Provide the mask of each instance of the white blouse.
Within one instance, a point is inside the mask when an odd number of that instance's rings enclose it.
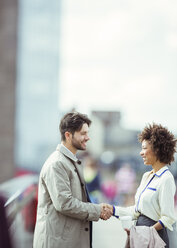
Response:
[[[154,174],[153,171],[148,172],[144,173],[140,184],[137,190],[135,197],[135,205],[128,207],[115,207],[115,216],[131,215],[133,219],[137,219],[140,214],[142,214],[154,220],[154,221],[158,221],[163,225],[172,231],[173,229],[172,224],[177,220],[175,216],[174,203],[174,197],[176,190],[176,188],[173,176],[166,165],[164,167]]]

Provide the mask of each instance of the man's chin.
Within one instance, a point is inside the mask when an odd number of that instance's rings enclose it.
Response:
[[[81,145],[81,150],[86,150],[87,147],[86,144],[82,144],[84,145]]]
[[[86,150],[86,146],[80,146],[76,148],[78,149],[76,150],[84,150],[82,151]]]
[[[84,150],[82,151],[86,150],[86,147],[79,147],[81,148],[77,150]]]

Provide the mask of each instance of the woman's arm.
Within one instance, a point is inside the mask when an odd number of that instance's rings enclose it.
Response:
[[[160,188],[159,191],[159,203],[161,211],[160,216],[161,214],[161,216],[158,222],[160,223],[163,228],[164,226],[166,227],[172,231],[173,229],[172,225],[175,221],[176,220],[175,216],[174,207],[174,197],[176,189],[176,188],[173,177],[168,177],[163,183]],[[158,226],[157,227],[158,229]]]
[[[140,215],[139,214],[138,212],[135,212],[135,205],[128,207],[124,207],[114,206],[115,208],[115,210],[113,210],[113,215],[117,217],[124,216],[132,216],[132,219],[138,219],[136,218]]]
[[[157,223],[152,226],[156,229],[156,231],[162,230],[160,229],[163,229],[163,226],[159,223],[161,222],[157,222]]]

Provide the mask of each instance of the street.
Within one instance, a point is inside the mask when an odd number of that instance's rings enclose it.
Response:
[[[97,222],[93,222],[93,248],[124,248],[125,243],[126,239],[126,234],[121,225],[120,220],[116,219],[115,217],[111,217],[110,219],[106,221],[100,220]],[[26,247],[27,248],[31,248],[32,246],[33,234],[24,230],[23,225],[23,221],[20,214],[17,217],[16,222],[14,222],[13,227],[13,233],[15,233],[14,244],[14,248],[22,248]]]
[[[93,222],[93,248],[124,248],[126,240],[127,235],[123,228],[122,228],[120,220],[114,217],[111,217],[110,219],[106,221],[100,220],[97,222]]]

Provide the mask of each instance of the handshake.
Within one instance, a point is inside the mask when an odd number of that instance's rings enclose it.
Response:
[[[113,206],[110,205],[105,203],[101,203],[100,205],[101,207],[101,211],[100,218],[104,220],[108,220],[113,214]]]

